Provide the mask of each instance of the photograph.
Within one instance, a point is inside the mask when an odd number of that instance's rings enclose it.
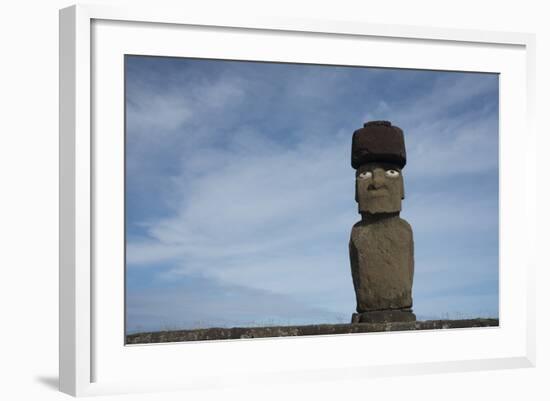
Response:
[[[369,66],[286,63],[269,61],[208,59],[125,54],[124,59],[124,96],[125,344],[135,344],[348,334],[395,331],[490,327],[499,325],[499,73],[409,69]]]

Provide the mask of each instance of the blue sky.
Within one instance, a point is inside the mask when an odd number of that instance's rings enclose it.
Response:
[[[132,56],[126,57],[126,319],[128,332],[205,327],[337,323],[348,322],[356,307],[348,256],[348,242],[352,225],[360,219],[354,199],[354,171],[350,165],[351,134],[366,121],[386,119],[404,129],[408,160],[404,170],[405,192],[402,215],[413,227],[415,246],[415,270],[412,305],[418,319],[498,316],[498,76],[493,74],[425,71]]]

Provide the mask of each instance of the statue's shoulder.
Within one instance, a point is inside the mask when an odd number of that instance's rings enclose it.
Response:
[[[413,235],[413,231],[411,225],[405,219],[399,218],[398,221],[398,223],[400,227],[400,231],[407,237],[412,239]]]
[[[397,221],[400,225],[412,232],[412,228],[408,221],[402,218],[399,218]]]
[[[367,239],[373,236],[377,236],[382,235],[391,237],[395,236],[400,237],[404,236],[407,237],[412,237],[412,227],[407,221],[401,218],[395,218],[373,223],[369,223],[362,221],[360,221],[354,224],[351,233],[351,240]]]
[[[368,223],[362,220],[358,221],[353,225],[353,229],[359,229],[363,230],[372,228],[373,227],[389,225],[390,226],[400,226],[409,230],[412,231],[412,226],[404,219],[399,217],[376,223]]]
[[[370,241],[372,237],[377,235],[379,228],[375,224],[367,223],[363,221],[360,221],[353,225],[350,237],[350,241],[356,243],[362,243],[366,241]]]

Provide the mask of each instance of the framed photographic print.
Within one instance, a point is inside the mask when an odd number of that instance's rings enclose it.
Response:
[[[534,363],[533,267],[534,183],[534,134],[531,130],[534,38],[530,35],[337,22],[264,19],[239,20],[138,9],[74,6],[60,12],[60,256],[60,388],[66,393],[82,395],[264,383],[375,375],[530,366]]]

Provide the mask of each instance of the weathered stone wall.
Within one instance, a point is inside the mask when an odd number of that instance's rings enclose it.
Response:
[[[327,335],[395,331],[420,330],[484,327],[499,326],[499,319],[465,319],[463,320],[436,320],[405,322],[381,323],[326,324],[318,325],[291,326],[258,327],[242,328],[238,327],[230,328],[214,328],[190,330],[166,331],[133,334],[126,337],[126,344],[139,344],[173,342],[256,338],[296,336]]]

